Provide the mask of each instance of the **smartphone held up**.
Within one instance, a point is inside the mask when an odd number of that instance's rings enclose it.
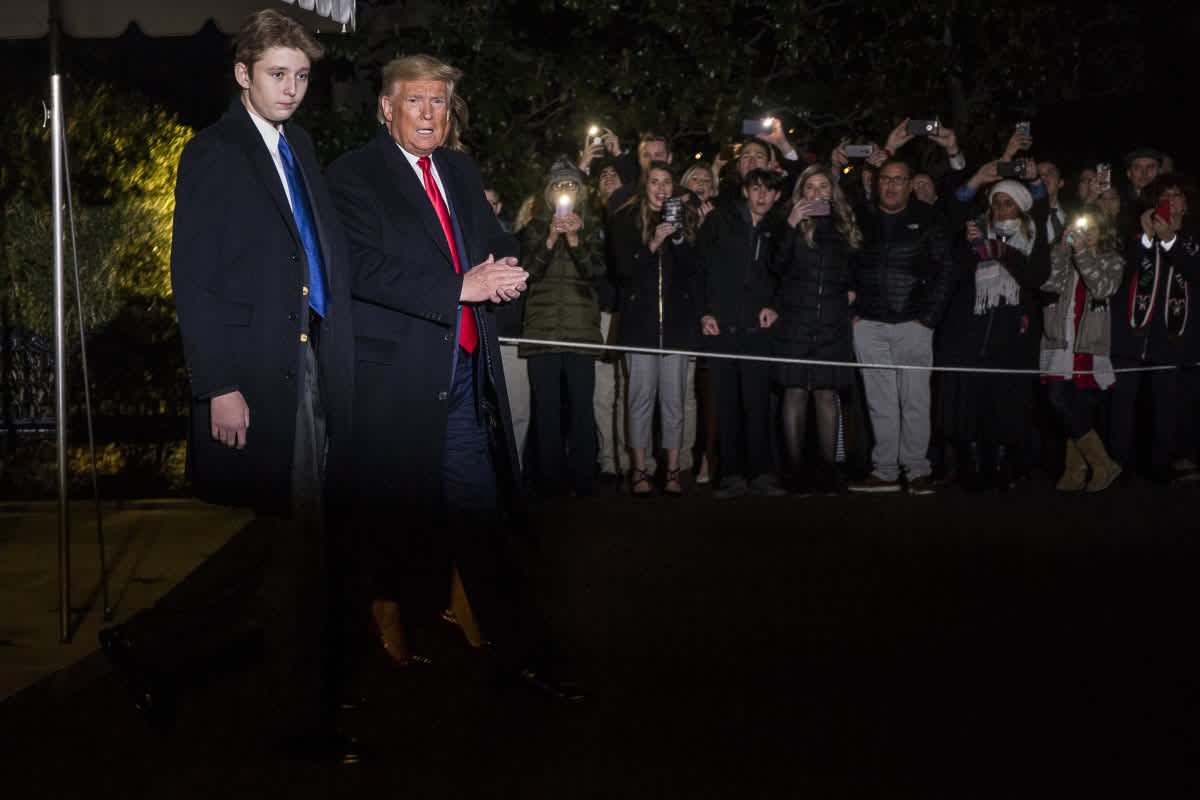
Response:
[[[1072,224],[1070,229],[1065,236],[1065,240],[1068,245],[1073,245],[1085,242],[1084,238],[1091,225],[1091,218],[1084,214],[1077,217]]]
[[[764,118],[743,119],[741,131],[743,135],[750,136],[769,133],[772,129],[775,121],[773,117],[762,117]]]
[[[1172,215],[1170,199],[1167,197],[1163,197],[1155,208],[1154,214],[1167,225],[1170,225],[1172,221]]]
[[[831,215],[831,206],[829,200],[821,198],[806,201],[807,216],[812,217],[824,217]]]
[[[996,163],[997,173],[1000,178],[1022,178],[1025,172],[1025,161],[1022,159],[1017,159],[1010,161],[1000,161]]]
[[[677,196],[673,196],[664,201],[662,207],[662,219],[664,223],[672,224],[677,231],[682,227],[683,217],[683,202],[681,197]]]
[[[920,136],[937,136],[940,132],[940,121],[936,119],[927,120],[910,118],[907,123],[906,130],[908,134],[915,137]]]

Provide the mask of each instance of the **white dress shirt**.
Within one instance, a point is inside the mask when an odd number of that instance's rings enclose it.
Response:
[[[280,128],[259,115],[249,105],[245,104],[251,118],[263,139],[274,163],[290,207],[294,207],[279,150]]]
[[[416,174],[421,187],[424,188],[424,176],[423,171],[418,163],[419,156],[414,155],[410,153],[397,143],[397,146],[408,161]],[[452,213],[449,203],[449,199],[435,163],[430,156],[430,162],[432,175],[448,211]]]

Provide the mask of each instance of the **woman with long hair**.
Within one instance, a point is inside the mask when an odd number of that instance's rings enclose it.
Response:
[[[676,196],[674,176],[668,163],[655,161],[644,172],[638,192],[616,213],[611,226],[613,259],[621,293],[621,320],[617,342],[625,347],[691,349],[697,339],[698,319],[694,299],[695,266],[693,248],[700,214]],[[656,402],[661,422],[661,444],[668,458],[663,489],[667,495],[682,495],[679,461],[683,437],[685,395],[687,390],[687,356],[629,353],[624,357],[628,374],[628,442],[632,454],[631,491],[636,496],[650,496],[655,490],[646,466]]]
[[[774,328],[773,354],[785,357],[853,363],[852,303],[850,253],[862,245],[862,234],[851,206],[826,165],[815,164],[801,172],[793,192],[786,228],[774,264],[780,280],[777,308],[779,316]],[[840,404],[838,392],[854,384],[853,367],[795,365],[787,364],[775,367],[773,378],[782,388],[782,425],[794,491],[805,493],[808,488],[804,455],[810,397],[815,411],[820,467],[816,472],[816,482],[823,492],[840,493],[845,483],[835,463]]]
[[[1051,251],[1051,274],[1041,289],[1052,298],[1043,308],[1044,325],[1041,343],[1040,364],[1049,399],[1066,437],[1063,473],[1055,485],[1059,491],[1098,491],[1108,487],[1120,473],[1121,467],[1111,459],[1093,427],[1096,409],[1103,394],[1117,382],[1110,358],[1110,298],[1117,289],[1125,267],[1116,230],[1116,220],[1097,205],[1088,205],[1070,223],[1067,232]]]

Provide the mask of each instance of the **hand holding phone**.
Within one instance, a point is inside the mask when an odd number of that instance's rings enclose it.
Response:
[[[906,128],[908,134],[912,136],[928,136],[937,134],[940,130],[940,123],[937,119],[931,120],[909,119]]]
[[[829,216],[831,213],[831,205],[828,200],[821,198],[805,201],[807,210],[806,215],[812,217],[818,217]]]
[[[755,136],[770,133],[773,127],[774,119],[770,117],[765,118],[743,119],[741,131],[743,135],[750,136]]]
[[[662,209],[662,215],[663,223],[673,225],[676,230],[682,228],[683,214],[683,201],[681,197],[677,196],[673,196],[664,201]]]
[[[1161,220],[1166,224],[1170,225],[1172,221],[1171,206],[1169,198],[1164,197],[1157,206],[1154,213]]]
[[[1010,161],[1000,161],[996,163],[997,175],[1002,178],[1015,178],[1019,179],[1023,177],[1025,172],[1025,164],[1023,158]]]

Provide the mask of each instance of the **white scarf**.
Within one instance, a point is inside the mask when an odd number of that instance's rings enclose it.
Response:
[[[983,315],[1003,302],[1008,305],[1019,304],[1020,287],[1001,261],[991,258],[978,263],[975,273],[975,294],[974,315]],[[1034,243],[1025,236],[1020,220],[1005,220],[990,224],[984,218],[979,221],[980,230],[986,230],[987,241],[998,241],[1028,256]]]

